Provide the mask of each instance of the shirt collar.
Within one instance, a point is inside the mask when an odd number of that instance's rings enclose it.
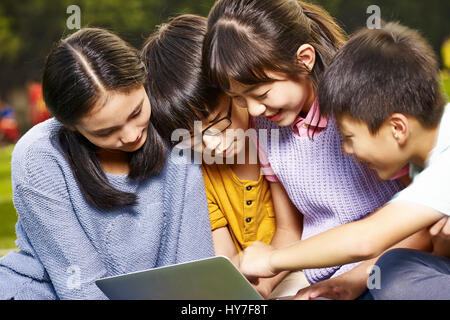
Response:
[[[313,129],[317,126],[319,128],[323,129],[327,127],[328,121],[328,117],[322,115],[321,117],[319,105],[317,97],[313,103],[310,110],[305,118],[298,116],[294,122],[291,127],[294,132],[299,132],[303,125],[304,126]]]

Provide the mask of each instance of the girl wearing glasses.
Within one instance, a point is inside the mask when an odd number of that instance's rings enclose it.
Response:
[[[215,84],[227,93],[237,105],[246,108],[255,119],[256,129],[268,131],[267,160],[262,162],[272,189],[272,196],[276,198],[276,189],[284,188],[300,213],[296,213],[298,219],[302,219],[301,238],[306,239],[336,226],[358,220],[382,206],[405,186],[400,180],[382,182],[367,165],[359,163],[342,152],[339,131],[333,118],[327,118],[321,115],[317,95],[320,85],[320,78],[331,58],[345,41],[345,34],[329,14],[318,6],[295,0],[218,0],[210,12],[203,50],[204,65],[211,83]],[[368,276],[367,269],[376,261],[366,261],[359,265],[351,264],[326,268],[309,268],[304,270],[310,284],[327,281],[331,288],[336,286],[347,292],[346,299],[355,299],[365,292]],[[419,237],[405,245],[423,249],[428,248],[430,240]],[[294,211],[276,210],[278,223],[279,217],[295,213]],[[279,133],[279,140],[272,143],[271,134]]]
[[[158,120],[166,139],[170,140],[173,132],[178,129],[183,128],[190,130],[192,136],[177,143],[176,148],[200,153],[203,160],[202,166],[208,202],[215,253],[229,257],[234,264],[239,267],[240,252],[255,241],[260,241],[277,246],[298,240],[301,221],[298,214],[287,215],[294,219],[275,220],[274,209],[297,212],[286,194],[273,200],[268,182],[261,173],[255,146],[255,138],[250,129],[251,119],[246,108],[236,106],[228,96],[207,84],[201,69],[202,58],[201,51],[203,39],[206,32],[206,18],[192,15],[182,15],[161,26],[147,41],[142,51],[142,57],[150,73],[160,75],[149,79],[147,90],[155,99],[158,104]],[[263,296],[268,297],[272,290],[287,274],[284,273],[272,279],[261,279],[256,287]],[[303,274],[291,275],[284,284],[293,284],[298,290],[307,284]],[[281,285],[272,294],[282,295],[289,290],[289,286]],[[195,126],[195,120],[200,122]]]

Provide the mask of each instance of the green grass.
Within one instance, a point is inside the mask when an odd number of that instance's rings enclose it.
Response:
[[[10,164],[11,160],[11,154],[14,146],[0,148],[0,256],[6,254],[9,250],[16,249],[15,242],[16,238],[15,231],[15,224],[17,220],[17,215],[14,207],[12,201],[11,176]]]
[[[442,72],[442,82],[443,90],[447,95],[448,98],[450,98],[450,71],[446,71],[448,72]]]

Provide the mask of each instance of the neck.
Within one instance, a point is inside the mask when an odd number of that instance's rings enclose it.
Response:
[[[431,129],[425,129],[418,125],[422,128],[416,132],[414,141],[411,141],[411,145],[414,146],[413,155],[411,159],[411,163],[422,168],[425,167],[426,162],[429,157],[431,152],[435,146],[438,138],[439,126]]]
[[[310,91],[309,89],[310,95],[307,101],[304,105],[302,109],[299,114],[302,118],[306,118],[308,114],[311,109],[316,97],[315,91],[313,86],[311,83]]]
[[[97,151],[97,155],[104,171],[110,174],[116,175],[129,174],[129,160],[127,152],[111,150],[99,149]]]
[[[234,167],[240,165],[238,161],[240,159],[243,157],[244,159],[244,163],[240,163],[244,165],[250,164],[249,163],[249,144],[248,137],[246,137],[245,142],[245,147],[238,153],[234,155],[233,162],[233,163],[229,166],[233,168]]]
[[[246,146],[242,149],[241,153],[244,152],[245,154],[245,159],[244,163],[238,164],[238,155],[235,155],[234,162],[233,164],[229,165],[230,168],[239,179],[246,180],[259,181],[260,171],[259,162],[256,154],[256,163],[254,163],[255,158],[251,157],[250,152],[256,152],[250,145],[251,143],[250,138],[246,137],[246,141],[245,142]]]

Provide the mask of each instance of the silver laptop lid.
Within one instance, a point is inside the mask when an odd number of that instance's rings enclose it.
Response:
[[[100,279],[96,281],[97,286],[111,299],[128,300],[132,299],[145,300],[263,300],[262,296],[255,290],[249,282],[238,270],[227,257],[220,256],[173,265],[117,276]]]

